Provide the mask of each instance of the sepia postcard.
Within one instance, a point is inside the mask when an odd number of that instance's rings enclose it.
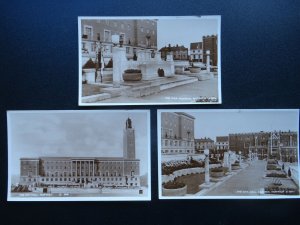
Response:
[[[221,104],[221,16],[179,16],[175,17],[78,17],[79,71],[79,106],[115,105],[200,104]]]
[[[292,109],[286,110],[281,109],[271,110],[189,110],[158,110],[157,120],[158,132],[158,157],[159,199],[238,199],[299,198],[299,110]]]
[[[7,111],[8,139],[8,201],[126,201],[151,200],[150,165],[150,112],[146,110],[91,110],[87,111],[79,110],[75,111]]]

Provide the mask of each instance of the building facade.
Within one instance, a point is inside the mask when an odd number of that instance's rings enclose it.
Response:
[[[43,186],[87,186],[98,187],[102,186],[117,187],[140,187],[140,160],[135,158],[135,140],[134,129],[130,118],[127,118],[124,130],[123,157],[122,158],[108,157],[51,157],[29,158],[20,158],[20,184],[24,185]]]
[[[82,64],[83,65],[91,58],[94,62],[97,57],[97,48],[101,47],[102,48],[104,63],[108,63],[112,56],[112,35],[119,35],[123,42],[124,49],[126,47],[126,55],[128,59],[133,59],[134,54],[137,50],[147,48],[155,50],[157,49],[157,20],[135,20],[125,19],[121,20],[115,19],[82,19],[81,22],[81,29],[82,33],[81,40]]]
[[[198,153],[203,154],[205,149],[209,149],[210,151],[214,150],[215,147],[214,142],[212,139],[205,137],[206,138],[195,139],[195,149],[196,153]]]
[[[203,62],[203,53],[202,42],[194,42],[196,43],[191,43],[190,46],[190,60],[194,62]]]
[[[218,64],[218,36],[216,35],[210,35],[206,36],[203,36],[202,41],[203,39],[203,61],[206,65],[207,54],[206,53],[208,49],[210,51],[210,55],[211,65],[213,66],[217,66]]]
[[[170,155],[173,154],[194,154],[194,122],[195,118],[189,114],[176,112],[162,112],[161,115],[161,153]]]
[[[290,131],[286,132],[280,131],[268,132],[260,131],[262,132],[251,133],[247,133],[229,134],[229,149],[238,153],[240,150],[244,156],[250,153],[256,154],[259,159],[265,159],[269,157],[275,158],[282,161],[287,162],[298,162],[298,147],[297,132]]]
[[[222,150],[227,151],[229,148],[229,140],[228,136],[218,136],[217,135],[216,140],[215,146],[217,151],[221,151]]]
[[[175,45],[177,46],[171,46],[170,43],[168,47],[164,47],[159,50],[161,53],[161,57],[162,59],[166,59],[168,54],[174,55],[173,56],[173,60],[188,60],[189,58],[188,52],[188,48],[184,47],[183,45],[181,46]]]

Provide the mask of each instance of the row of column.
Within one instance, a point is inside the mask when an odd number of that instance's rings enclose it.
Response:
[[[82,174],[82,164],[84,164],[84,166],[83,171],[85,175],[87,171],[86,170],[86,164],[88,164],[88,176],[92,176],[93,177],[95,173],[95,166],[94,161],[86,160],[88,161],[76,160],[72,160],[71,167],[71,173],[73,177],[73,164],[75,161],[75,177],[80,177],[84,176]],[[91,164],[92,166],[92,172],[91,169]],[[78,168],[79,170],[79,175],[78,172]]]

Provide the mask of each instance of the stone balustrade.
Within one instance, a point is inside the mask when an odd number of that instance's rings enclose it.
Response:
[[[190,174],[203,173],[205,172],[205,168],[199,167],[194,167],[196,168],[191,168],[179,170],[173,172],[172,174],[168,175],[162,175],[162,183],[166,183],[167,182],[172,181],[177,177],[188,175]],[[214,168],[219,167],[219,164],[209,164],[210,168]]]

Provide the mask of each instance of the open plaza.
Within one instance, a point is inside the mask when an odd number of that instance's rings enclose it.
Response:
[[[224,134],[223,131],[230,130],[234,127],[224,129],[219,123],[221,118],[229,122],[223,122],[223,126],[230,124],[234,118],[239,125],[237,117],[240,117],[240,124],[257,121],[265,120],[268,116],[272,125],[277,124],[271,119],[286,117],[297,118],[296,112],[295,115],[268,111],[264,112],[245,111],[243,115],[238,112],[216,112],[212,110],[208,112],[203,112],[204,116],[197,112],[191,110],[187,112],[176,112],[169,110],[161,110],[158,115],[161,126],[159,134],[160,138],[160,187],[160,198],[233,198],[282,198],[299,196],[299,174],[298,151],[298,132],[289,130],[249,132]],[[196,138],[200,126],[200,132],[207,129],[207,125],[216,129],[205,133],[222,132],[222,136]],[[290,123],[293,124],[293,120],[288,118],[284,124],[288,127]],[[268,126],[260,124],[261,128]]]
[[[79,59],[79,105],[147,104],[156,104],[217,103],[221,103],[220,83],[221,79],[220,74],[219,25],[219,18],[204,19],[200,17],[187,18],[151,19],[144,18],[134,19],[130,18],[118,19],[92,18],[80,18],[79,23],[79,40],[80,44]],[[199,29],[198,33],[186,30],[183,36],[179,35],[174,22],[183,28],[188,24],[192,24]],[[207,28],[213,22],[212,30]]]

